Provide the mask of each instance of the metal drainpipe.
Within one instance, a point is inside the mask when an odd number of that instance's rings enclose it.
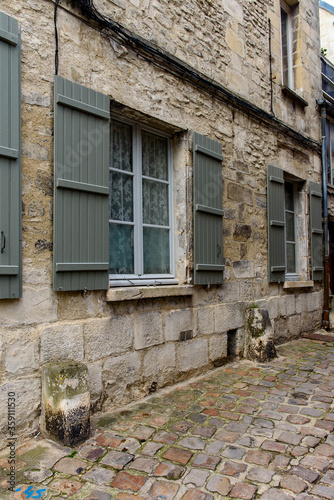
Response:
[[[328,225],[328,211],[327,188],[327,172],[326,149],[326,110],[323,100],[319,100],[318,103],[321,107],[321,119],[322,141],[322,173],[323,195],[323,207],[324,229],[324,293],[323,316],[323,328],[327,330],[329,329],[329,248]]]

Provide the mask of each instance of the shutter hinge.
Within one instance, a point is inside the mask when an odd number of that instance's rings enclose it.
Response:
[[[4,253],[4,251],[6,244],[6,238],[3,231],[1,231],[1,253]]]

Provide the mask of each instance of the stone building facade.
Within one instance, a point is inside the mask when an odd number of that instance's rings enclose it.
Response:
[[[8,392],[16,392],[16,425],[21,436],[38,431],[41,408],[41,369],[46,363],[73,360],[88,365],[92,411],[110,409],[139,398],[155,390],[244,355],[246,308],[259,307],[268,310],[275,343],[281,343],[322,325],[321,245],[313,237],[311,194],[321,181],[321,129],[316,100],[321,94],[318,0],[247,0],[211,1],[193,0],[95,0],[95,10],[90,1],[1,0],[1,30],[18,30],[21,38],[21,143],[16,163],[22,162],[22,189],[17,188],[13,203],[22,202],[22,262],[18,256],[18,294],[11,298],[8,274],[0,303],[1,389],[0,396],[1,436],[6,437]],[[3,260],[10,247],[10,235],[2,234],[0,266],[14,265]],[[213,177],[193,186],[197,170],[212,167]],[[86,168],[86,182],[96,191],[88,196],[75,174]],[[91,177],[100,163],[107,164],[107,181]],[[0,43],[14,51],[20,47],[0,34]],[[110,265],[104,266],[102,246],[110,256]],[[102,202],[79,204],[99,194]],[[5,88],[4,65],[1,69],[0,89]],[[1,116],[0,139],[5,128],[7,117]],[[94,120],[96,136],[90,135],[89,120]],[[64,257],[70,244],[71,264]],[[211,262],[202,262],[211,253],[215,254]],[[14,146],[0,143],[7,151]],[[55,79],[55,59],[59,75]]]

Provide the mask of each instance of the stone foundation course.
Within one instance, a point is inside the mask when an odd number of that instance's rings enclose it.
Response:
[[[0,479],[1,499],[21,498],[25,491],[42,492],[45,498],[72,497],[76,499],[120,500],[165,498],[178,500],[227,498],[292,500],[332,498],[334,494],[334,481],[331,467],[334,455],[334,416],[332,405],[334,391],[333,342],[301,339],[278,347],[278,358],[264,364],[259,364],[246,360],[230,364],[168,390],[160,391],[137,404],[127,406],[116,412],[100,414],[93,418],[92,436],[85,443],[75,447],[58,446],[39,437],[28,441],[16,450],[15,488],[21,490],[14,494],[7,489],[8,452],[4,450],[0,455]]]

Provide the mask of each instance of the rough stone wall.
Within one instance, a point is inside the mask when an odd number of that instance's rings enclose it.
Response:
[[[317,154],[195,87],[171,75],[138,57],[126,47],[102,35],[60,9],[58,13],[59,43],[59,75],[109,95],[111,99],[148,116],[171,132],[183,129],[174,136],[175,204],[175,255],[179,285],[191,285],[192,247],[192,175],[191,130],[221,141],[224,155],[223,170],[225,280],[222,287],[194,287],[188,296],[105,301],[105,292],[72,292],[56,293],[52,291],[53,143],[54,5],[47,0],[1,0],[0,9],[18,19],[22,30],[22,111],[23,299],[0,301],[0,422],[3,430],[6,426],[6,401],[8,389],[17,393],[17,425],[22,435],[38,430],[40,409],[40,367],[46,362],[72,360],[87,363],[94,410],[107,409],[144,396],[156,383],[158,388],[225,362],[229,352],[239,356],[243,351],[244,314],[246,307],[254,303],[268,310],[273,326],[275,342],[283,342],[321,324],[322,285],[306,289],[285,291],[283,285],[267,284],[266,167],[271,163],[300,178],[320,182],[321,161]],[[280,92],[279,1],[215,1],[194,0],[182,2],[149,0],[96,0],[97,8],[247,99],[267,111],[271,108],[268,56],[268,16],[273,22],[274,111],[277,117],[316,140],[320,139],[320,120],[314,99],[321,94],[317,1],[300,1],[300,35],[303,64],[301,68],[302,95],[310,104],[304,111]],[[305,273],[309,275],[309,252],[306,248]],[[179,340],[186,331],[192,331],[190,340]]]

